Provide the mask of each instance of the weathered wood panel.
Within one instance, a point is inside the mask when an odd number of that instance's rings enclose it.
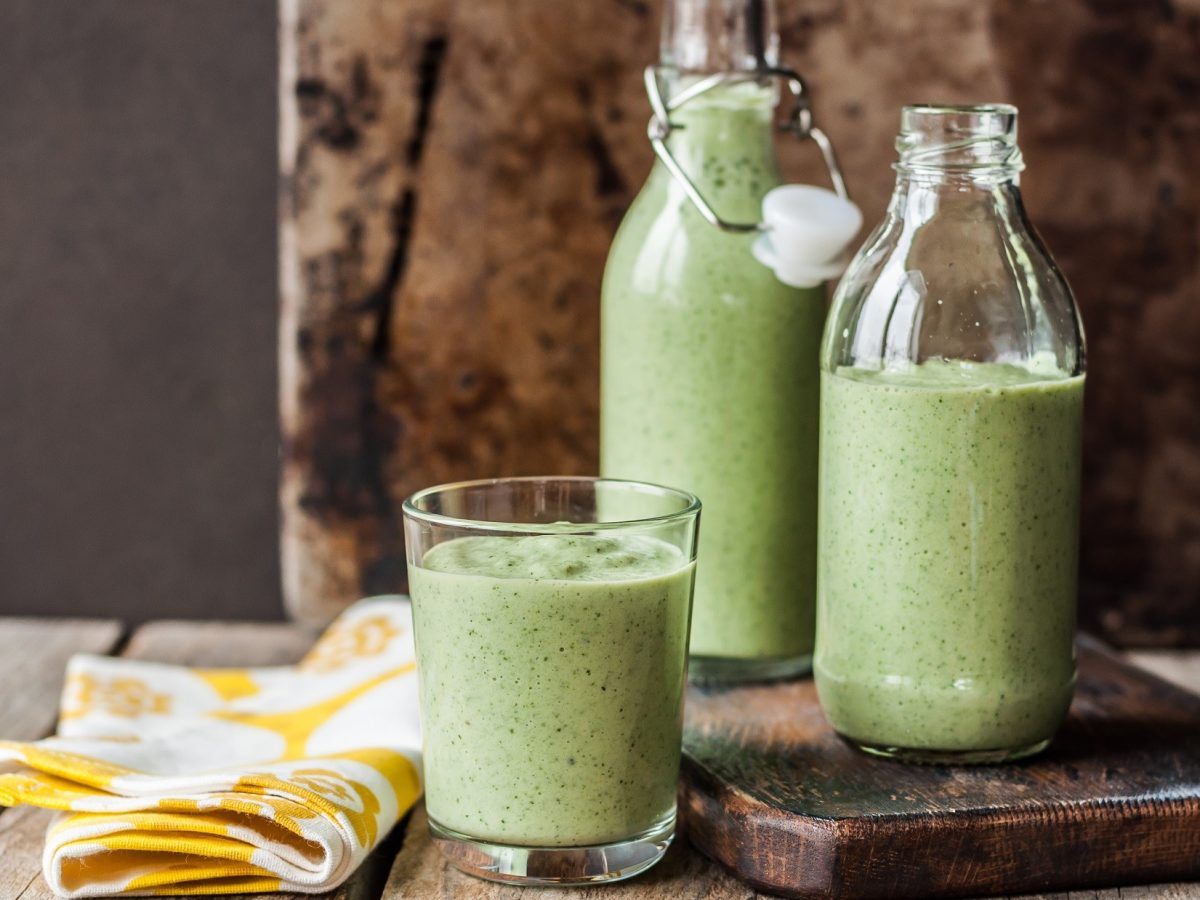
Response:
[[[1082,305],[1089,336],[1089,376],[1085,454],[1082,569],[1086,603],[1092,622],[1121,641],[1198,643],[1200,634],[1200,187],[1195,166],[1200,154],[1200,4],[1193,0],[1127,4],[1107,0],[1049,5],[1023,0],[993,18],[996,40],[1011,96],[1025,109],[1022,136],[1030,167],[1026,181],[1032,213],[1072,283]]]
[[[320,621],[357,596],[404,586],[399,500],[431,482],[510,473],[592,471],[597,439],[597,284],[611,233],[629,197],[642,152],[636,82],[625,59],[631,44],[649,54],[654,43],[647,11],[617,4],[411,2],[342,4],[289,0],[283,4],[286,69],[283,82],[283,167],[286,185],[283,228],[281,361],[285,447],[283,486],[285,587],[290,609],[302,619]]]
[[[606,250],[620,215],[650,167],[639,69],[656,55],[658,0],[515,0],[505,3],[423,0],[283,0],[281,169],[283,180],[281,376],[284,429],[283,544],[286,593],[294,615],[320,621],[360,594],[401,587],[403,571],[397,504],[411,490],[438,481],[500,474],[589,472],[597,464],[597,296]],[[1123,3],[1106,0],[918,0],[897,5],[855,0],[781,2],[784,56],[812,82],[818,117],[837,143],[852,190],[872,221],[879,217],[891,187],[892,143],[902,103],[1007,100],[1019,104],[1029,210],[1078,292],[1091,339],[1082,566],[1087,620],[1118,641],[1200,641],[1200,182],[1190,172],[1200,153],[1200,0]],[[783,163],[796,178],[825,181],[812,147],[786,145]]]
[[[1042,895],[1023,895],[1011,897],[1007,900],[1197,900],[1200,896],[1200,884],[1179,884],[1177,885],[1154,885],[1098,890],[1084,890]]]

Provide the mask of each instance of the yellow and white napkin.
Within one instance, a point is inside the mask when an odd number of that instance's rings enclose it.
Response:
[[[85,655],[70,660],[58,736],[34,743],[0,742],[0,805],[28,804],[63,811],[48,830],[42,869],[49,884],[60,896],[199,894],[280,890],[319,893],[345,880],[419,796],[420,736],[410,607],[403,599],[393,597],[364,600],[339,617],[299,666],[209,670]]]

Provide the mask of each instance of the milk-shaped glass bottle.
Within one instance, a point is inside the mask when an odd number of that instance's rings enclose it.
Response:
[[[739,680],[792,674],[809,669],[813,644],[815,575],[816,479],[819,388],[818,354],[826,307],[823,285],[799,288],[786,285],[753,255],[754,228],[721,228],[705,218],[688,192],[693,188],[722,220],[758,222],[764,196],[781,182],[773,142],[773,118],[779,97],[778,80],[751,77],[778,64],[773,5],[767,0],[667,0],[658,90],[670,101],[715,75],[745,73],[669,109],[672,130],[665,142],[688,184],[659,160],[627,214],[612,245],[604,277],[602,305],[601,471],[607,476],[678,485],[699,495],[705,508],[691,629],[691,674],[694,678]]]
[[[1085,357],[1082,324],[1070,290],[1026,218],[1017,181],[1023,163],[1016,142],[1016,108],[999,105],[971,107],[906,107],[902,115],[896,188],[885,218],[856,256],[835,294],[822,351],[822,408],[816,682],[827,717],[841,734],[868,751],[928,762],[995,762],[1031,754],[1045,747],[1067,712],[1073,689],[1081,435]]]

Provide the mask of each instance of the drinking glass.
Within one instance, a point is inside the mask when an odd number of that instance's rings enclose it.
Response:
[[[621,880],[644,870],[661,858],[674,834],[688,640],[700,502],[688,493],[644,483],[606,479],[553,477],[475,481],[428,488],[408,498],[403,507],[420,688],[426,801],[432,838],[453,864],[471,874],[494,880],[540,885]]]

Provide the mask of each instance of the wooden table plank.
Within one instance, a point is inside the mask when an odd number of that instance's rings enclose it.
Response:
[[[78,652],[107,653],[117,646],[123,633],[121,624],[115,621],[18,619],[0,619],[0,643],[5,649],[0,658],[0,737],[17,740],[33,740],[49,734],[55,725],[67,659]],[[52,815],[44,810],[17,808],[0,812],[0,898],[17,898],[35,879],[40,882],[40,858],[45,828]],[[36,865],[9,865],[10,859],[33,859]]]
[[[19,807],[7,811],[0,818],[0,857],[3,861],[0,871],[0,897],[51,900],[55,897],[41,875],[41,858],[46,830],[54,815],[51,811],[30,807]]]
[[[292,664],[299,661],[314,642],[314,634],[291,625],[279,623],[237,623],[162,621],[145,625],[135,632],[122,655],[128,658],[207,667],[263,666]]]
[[[98,620],[52,620],[11,618],[0,620],[0,643],[5,649],[0,658],[0,737],[12,740],[33,740],[49,734],[55,726],[66,663],[71,656],[79,652],[106,653],[116,646],[123,632],[120,622]]]

